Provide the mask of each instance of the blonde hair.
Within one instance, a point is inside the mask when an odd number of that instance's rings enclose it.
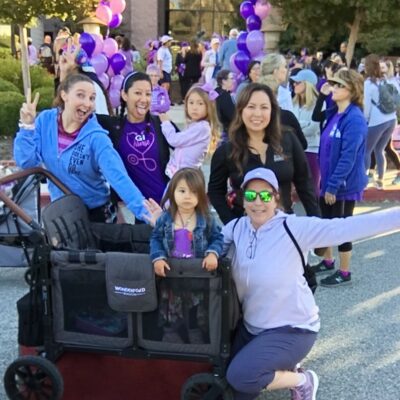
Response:
[[[267,86],[271,89],[275,96],[277,95],[278,90],[279,86],[279,82],[277,80],[274,75],[270,74],[269,75],[261,76],[258,81],[258,83],[263,84]]]
[[[206,106],[206,110],[207,114],[204,120],[208,121],[210,125],[211,129],[211,140],[210,145],[208,151],[210,152],[214,151],[219,140],[220,136],[219,124],[216,111],[215,102],[210,100],[208,93],[197,84],[192,86],[187,93],[185,97],[185,116],[187,120],[191,119],[188,113],[188,100],[190,96],[194,93],[198,94],[204,102]]]
[[[305,91],[304,95],[298,94],[296,94],[293,100],[293,103],[305,108],[310,109],[314,108],[318,95],[318,93],[314,85],[311,83],[307,81],[302,81],[305,85]]]
[[[276,70],[283,64],[287,65],[286,64],[286,60],[284,56],[280,54],[276,53],[270,53],[264,57],[261,63],[261,76],[272,75],[273,75]]]

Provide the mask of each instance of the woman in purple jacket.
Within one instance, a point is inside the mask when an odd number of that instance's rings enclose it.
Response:
[[[327,118],[322,132],[319,152],[321,176],[320,203],[321,213],[324,218],[347,217],[352,215],[356,202],[362,199],[363,191],[367,183],[367,178],[364,165],[365,147],[367,131],[367,123],[362,111],[363,95],[363,77],[355,71],[343,68],[328,80],[331,85],[332,99],[335,103],[335,107],[327,110]],[[326,278],[321,280],[321,286],[333,287],[350,283],[351,275],[349,271],[352,247],[349,241],[338,246],[340,263],[339,269]],[[334,262],[332,248],[328,248],[324,255],[324,259],[314,267],[315,272],[325,272],[334,270]]]

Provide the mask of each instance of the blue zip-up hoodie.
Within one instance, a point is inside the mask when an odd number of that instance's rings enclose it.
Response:
[[[35,130],[20,129],[14,141],[14,158],[18,166],[25,169],[38,166],[42,164],[74,193],[80,197],[88,208],[92,209],[106,204],[110,196],[109,182],[127,206],[138,218],[142,219],[142,215],[147,213],[143,205],[144,197],[129,177],[120,156],[114,148],[106,130],[100,126],[95,115],[92,115],[82,127],[76,139],[65,149],[60,154],[58,148],[58,132],[57,117],[59,110],[54,108],[40,113],[35,122]],[[52,202],[64,194],[53,184],[49,182],[49,190]]]
[[[209,253],[215,253],[218,258],[221,254],[223,245],[223,238],[220,227],[216,223],[215,219],[211,217],[206,219],[200,214],[196,212],[196,226],[193,232],[193,251],[195,258],[203,258]],[[150,241],[150,257],[153,262],[159,259],[165,259],[170,256],[174,248],[173,220],[171,214],[167,211],[162,214],[157,220]]]
[[[338,123],[331,142],[331,151],[328,175],[325,185],[321,188],[323,193],[329,192],[337,196],[359,193],[364,189],[368,181],[365,170],[364,158],[365,154],[365,145],[368,128],[366,120],[360,108],[354,104],[350,104],[343,113]],[[327,118],[325,127],[337,111],[337,106],[327,110]]]

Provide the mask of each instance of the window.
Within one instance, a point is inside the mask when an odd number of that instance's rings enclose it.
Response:
[[[170,0],[169,3],[168,15],[169,29],[176,40],[189,40],[197,35],[199,32],[204,31],[206,38],[210,38],[214,32],[224,35],[228,35],[233,20],[236,19],[239,8],[239,2],[224,0]]]

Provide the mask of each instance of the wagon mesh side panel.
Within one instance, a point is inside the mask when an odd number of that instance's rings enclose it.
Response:
[[[68,252],[52,252],[52,267],[53,289],[52,293],[54,321],[54,333],[56,342],[75,345],[102,346],[113,348],[125,348],[133,344],[132,325],[132,317],[130,313],[117,312],[111,309],[108,304],[105,283],[105,259],[103,254],[96,254],[97,263],[91,264],[68,263]]]
[[[138,340],[139,346],[147,350],[200,354],[213,356],[219,354],[221,335],[221,278],[217,276],[197,277],[192,278],[188,277],[183,278],[175,277],[160,280],[158,286],[158,296],[159,308],[153,312],[138,314]]]

